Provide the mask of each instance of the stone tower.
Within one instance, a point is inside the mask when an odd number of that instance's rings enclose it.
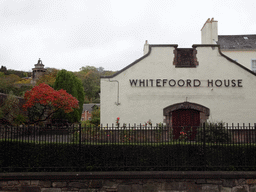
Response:
[[[33,74],[32,73],[32,78],[33,82],[36,82],[40,77],[41,76],[45,73],[47,69],[45,69],[43,63],[42,65],[42,60],[40,60],[40,57],[37,64],[35,64],[35,68],[32,68]]]

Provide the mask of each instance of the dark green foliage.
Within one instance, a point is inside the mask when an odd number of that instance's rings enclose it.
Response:
[[[100,99],[99,95],[100,89],[100,76],[106,76],[114,74],[116,72],[109,71],[105,71],[104,68],[101,67],[97,68],[93,66],[88,66],[80,68],[80,71],[77,73],[76,74],[82,81],[86,97],[86,103],[100,103]]]
[[[4,116],[4,113],[1,107],[0,108],[0,118],[1,120]]]
[[[82,121],[81,124],[82,127],[88,127],[86,128],[90,127],[94,127],[93,123],[92,125],[90,121],[91,120],[85,120],[87,121]]]
[[[24,171],[103,171],[153,171],[202,171],[206,170],[211,171],[255,171],[255,154],[256,146],[241,145],[236,147],[232,146],[212,146],[192,145],[160,145],[156,146],[142,145],[88,145],[73,143],[57,143],[59,144],[52,143],[36,144],[32,142],[28,143],[16,142],[8,142],[0,141],[0,172],[7,171],[11,172]]]
[[[100,74],[102,73],[103,67],[102,70],[96,70],[98,69],[92,66],[81,67],[79,74],[77,75],[81,76],[82,82],[83,80],[83,85],[86,97],[91,102],[99,97],[98,93],[100,92]]]
[[[0,91],[1,93],[10,94],[8,93],[13,92],[14,95],[17,96],[23,96],[25,92],[32,89],[32,86],[27,86],[15,87],[12,85],[8,86],[4,87],[4,88],[0,86]]]
[[[99,81],[100,83],[99,77],[96,72],[91,72],[85,79],[83,83],[84,88],[86,96],[87,96],[90,101],[93,99],[94,99],[98,97],[98,93],[100,92],[100,88],[99,83],[100,85]]]
[[[28,117],[24,115],[20,113],[20,114],[17,115],[14,119],[14,124],[19,125],[26,123],[28,118],[26,118]]]
[[[99,126],[100,124],[100,108],[95,107],[92,112],[92,120],[91,118],[90,123],[96,126]]]
[[[92,100],[92,103],[100,103],[100,98],[94,98],[96,99]],[[89,103],[89,102],[88,101],[88,103]]]
[[[31,72],[26,72],[22,71],[12,70],[10,69],[6,70],[6,68],[2,68],[2,70],[0,70],[2,73],[3,71],[5,75],[15,74],[16,75],[20,77],[20,78],[24,77],[28,77],[31,76]]]
[[[216,123],[206,123],[205,125],[205,142],[210,143],[228,142],[230,142],[231,136],[231,135],[228,131],[224,126],[224,123],[220,122]],[[201,127],[197,129],[196,141],[201,142],[203,142],[204,140],[204,136],[203,127]]]
[[[13,90],[12,88],[14,95],[19,96],[23,96],[24,95],[26,91],[30,90],[34,87],[31,85],[23,85],[18,88],[19,87],[13,87]]]
[[[38,103],[36,104],[30,108],[28,110],[28,116],[29,122],[34,122],[41,118],[45,110],[46,110],[44,106],[43,106]]]
[[[92,119],[91,119],[90,123],[91,121],[91,124],[98,126],[100,125],[100,118],[94,118]]]
[[[16,96],[15,97],[11,91],[10,94],[7,96],[2,105],[0,105],[1,114],[0,115],[0,119],[2,115],[2,118],[13,124],[15,119],[16,119],[21,112],[20,109],[19,104],[19,100]]]
[[[14,95],[19,96],[23,96],[24,92],[31,89],[32,87],[32,85],[30,83],[26,84],[16,84],[22,80],[18,75],[13,74],[5,75],[4,72],[0,72],[0,91],[1,93],[10,94],[8,93],[13,92]],[[28,81],[30,82],[29,79]]]
[[[66,92],[70,94],[75,97],[76,97],[79,102],[79,109],[74,109],[74,111],[70,113],[67,114],[62,111],[62,110],[56,113],[54,116],[55,119],[66,119],[71,123],[78,122],[80,121],[83,107],[84,99],[85,94],[84,91],[81,80],[76,77],[73,73],[65,70],[62,70],[58,72],[55,83],[54,83],[53,87],[55,90],[59,90],[62,89],[68,91]]]

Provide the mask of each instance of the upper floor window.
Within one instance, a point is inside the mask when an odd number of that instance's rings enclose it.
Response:
[[[256,73],[256,59],[252,59],[251,62],[251,70]]]

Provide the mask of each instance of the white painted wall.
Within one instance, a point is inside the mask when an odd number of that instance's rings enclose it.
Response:
[[[138,62],[112,78],[101,78],[101,122],[104,126],[107,124],[115,123],[117,117],[120,117],[120,123],[143,124],[151,118],[152,124],[163,122],[163,109],[168,106],[177,103],[184,102],[188,97],[188,102],[197,103],[210,109],[209,121],[223,121],[227,123],[256,123],[256,104],[255,100],[256,90],[256,76],[220,55],[217,47],[212,48],[210,45],[206,47],[198,45],[197,50],[197,58],[200,65],[195,68],[176,68],[173,64],[174,55],[173,51],[175,48],[171,46],[167,47],[151,47],[151,52]],[[130,85],[129,79],[173,79],[177,80],[182,79],[199,79],[202,84],[200,87],[172,87],[168,86],[162,87],[135,87]],[[242,79],[242,87],[215,87],[207,87],[207,79],[213,80],[236,79]],[[118,86],[118,82],[111,82],[108,80],[119,82],[119,99],[120,105],[115,105],[118,101],[117,94]]]
[[[251,59],[256,59],[256,51],[251,51],[247,50],[241,51],[230,51],[222,50],[222,53],[235,60],[242,65],[250,70],[251,70]]]
[[[201,30],[201,43],[204,44],[216,44],[216,43],[218,40],[218,22],[213,20],[215,19],[214,18],[210,19],[212,20],[208,19]]]
[[[201,43],[204,44],[216,44],[216,43],[218,40],[218,21],[214,21],[213,17],[211,20],[209,19],[206,21],[202,29],[201,30]],[[237,62],[241,64],[247,68],[251,70],[251,59],[255,59],[256,57],[256,51],[254,50],[243,50],[239,51],[233,50],[222,50],[223,53],[229,57],[235,60],[237,60]]]

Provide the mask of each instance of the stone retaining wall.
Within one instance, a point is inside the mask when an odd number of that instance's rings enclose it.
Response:
[[[217,192],[256,192],[256,172],[104,172],[68,173],[0,173],[0,192],[10,191],[31,192],[59,192],[63,191],[68,192],[74,191],[81,192],[138,192],[155,192],[153,191],[162,192],[202,192],[206,191]]]

